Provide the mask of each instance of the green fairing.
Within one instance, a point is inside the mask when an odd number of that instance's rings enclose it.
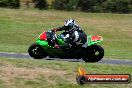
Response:
[[[47,41],[41,40],[39,39],[41,38],[37,38],[36,43],[36,44],[40,45],[44,48],[46,49],[50,48],[53,49],[54,47],[49,46]],[[98,43],[103,41],[103,39],[95,41],[92,41],[91,39],[92,35],[88,35],[90,36],[87,36],[88,44],[88,46],[90,46]],[[61,39],[57,38],[57,40],[60,45],[64,45],[65,42]]]
[[[36,41],[36,44],[41,45],[49,54],[50,55],[56,55],[60,54],[64,55],[64,53],[60,48],[59,50],[54,48],[54,47],[48,45],[48,42],[45,40],[40,40],[40,39],[39,37]],[[60,45],[64,45],[64,41],[61,39],[57,39],[57,40]]]
[[[64,55],[68,56],[71,54],[64,53],[63,50],[61,49],[57,49],[51,46],[49,46],[47,40],[42,40],[38,37],[36,41],[36,45],[37,44],[43,47],[49,54],[50,55],[54,55],[55,56],[59,54],[59,55],[63,55],[66,54]],[[88,40],[88,46],[90,46],[100,42],[104,40],[100,39],[102,40],[92,41],[91,39],[92,35],[88,35],[90,36],[87,36]],[[66,43],[63,41],[64,40],[58,37],[57,40],[57,41],[60,45],[64,45]]]
[[[88,46],[89,46],[99,43],[103,41],[103,39],[95,41],[92,41],[91,38],[93,35],[89,35],[88,37],[87,35]]]
[[[36,44],[40,45],[44,48],[46,49],[49,48],[55,48],[53,47],[49,46],[47,41],[42,40],[41,41],[39,37],[38,39],[37,37]],[[58,39],[57,37],[57,41],[60,45],[64,45],[64,41],[62,39]]]
[[[36,44],[40,45],[44,48],[51,48],[53,47],[49,46],[47,41],[41,40],[39,39],[41,38],[37,38],[36,43]]]
[[[61,39],[57,39],[57,40],[60,45],[64,45],[66,43]]]

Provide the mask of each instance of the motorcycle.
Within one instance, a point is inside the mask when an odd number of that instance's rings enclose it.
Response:
[[[35,59],[42,59],[48,56],[48,57],[53,58],[59,58],[64,59],[62,58],[75,59],[82,59],[86,62],[97,62],[101,60],[103,58],[104,54],[104,49],[99,45],[96,44],[99,43],[103,41],[103,38],[101,36],[97,36],[91,35],[87,36],[87,47],[85,48],[78,46],[75,45],[74,47],[69,49],[70,48],[64,48],[66,49],[60,48],[56,48],[53,46],[52,45],[48,40],[54,41],[55,39],[55,41],[58,45],[63,46],[65,43],[66,35],[63,33],[58,34],[60,35],[56,35],[56,33],[51,31],[46,31],[42,33],[41,33],[37,39],[36,42],[31,45],[28,50],[29,55]]]

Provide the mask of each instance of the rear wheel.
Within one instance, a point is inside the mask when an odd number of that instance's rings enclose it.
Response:
[[[104,50],[101,46],[97,45],[92,45],[94,46],[89,46],[91,47],[87,49],[86,52],[87,53],[83,59],[85,62],[97,62],[101,60],[103,58],[104,54]]]
[[[35,43],[31,45],[28,50],[29,55],[35,59],[41,59],[47,57],[47,54],[42,46],[38,45]]]

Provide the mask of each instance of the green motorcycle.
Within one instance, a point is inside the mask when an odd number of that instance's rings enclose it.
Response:
[[[38,39],[37,37],[36,43],[34,43],[29,47],[28,51],[29,55],[35,59],[42,59],[48,56],[48,57],[55,58],[60,58],[64,59],[62,58],[75,59],[82,59],[86,62],[97,62],[101,60],[103,58],[104,54],[104,49],[99,45],[96,44],[103,41],[103,38],[100,36],[95,36],[91,35],[87,36],[87,48],[83,48],[79,46],[75,46],[72,48],[69,49],[65,48],[67,49],[61,48],[53,48],[55,47],[51,45],[48,40],[50,39],[52,40],[56,40],[57,44],[61,46],[63,46],[65,43],[65,37],[64,33],[62,33],[57,36],[56,37],[56,33],[50,31],[46,31],[39,35]]]

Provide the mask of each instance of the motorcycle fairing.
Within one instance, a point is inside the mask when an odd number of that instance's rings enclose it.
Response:
[[[103,41],[103,38],[100,36],[96,36],[91,35],[87,36],[88,47],[89,46],[90,46],[98,43]],[[47,41],[45,40],[40,39],[40,38],[41,37],[37,38],[36,44],[38,44],[44,47],[45,48],[54,48],[50,46],[49,46]],[[64,41],[62,39],[58,38],[57,37],[57,42],[61,45],[65,44],[64,43]]]
[[[44,33],[40,34],[39,38],[41,39],[39,40],[47,40],[46,32],[42,32]]]
[[[89,46],[90,46],[98,43],[103,41],[103,38],[100,36],[96,36],[91,35],[87,36],[88,47]]]

